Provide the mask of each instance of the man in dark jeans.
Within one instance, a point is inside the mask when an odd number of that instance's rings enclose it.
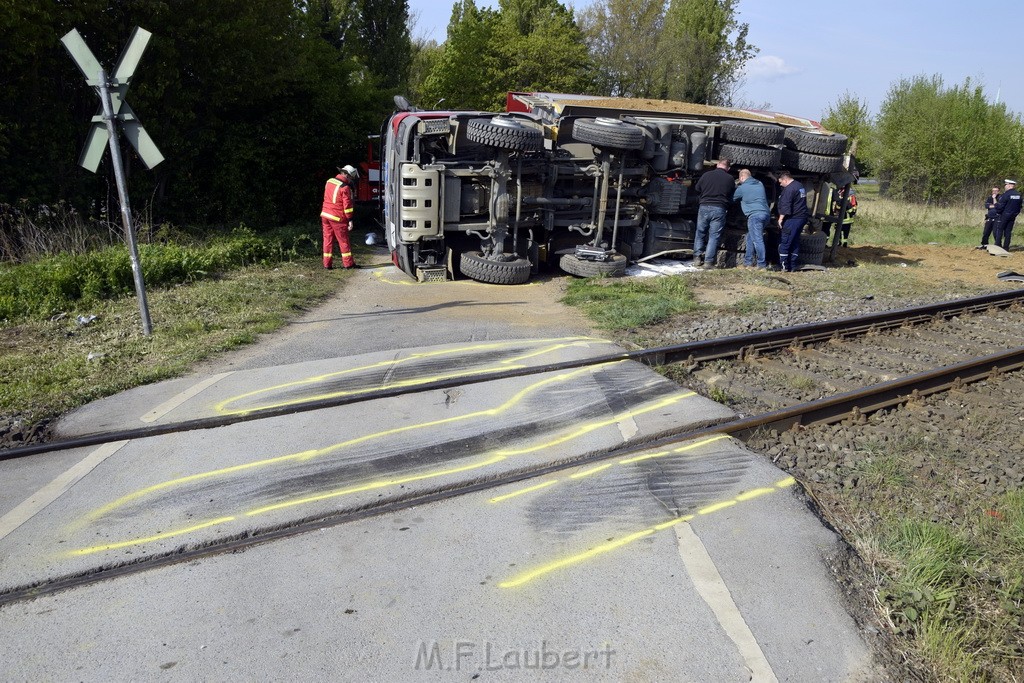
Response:
[[[699,196],[699,205],[694,247],[694,263],[706,269],[715,268],[719,240],[725,223],[726,213],[735,189],[735,181],[729,172],[730,160],[721,158],[713,170],[703,174],[698,181],[695,188]]]
[[[799,237],[809,218],[809,214],[806,202],[806,192],[801,183],[797,181],[787,172],[781,172],[779,182],[783,189],[777,201],[777,208],[779,216],[778,222],[781,232],[779,247],[780,263],[781,270],[788,272],[795,271],[799,254]]]

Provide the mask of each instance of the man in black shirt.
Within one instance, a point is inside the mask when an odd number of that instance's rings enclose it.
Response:
[[[699,196],[699,205],[694,247],[694,261],[696,265],[702,265],[706,270],[715,268],[718,245],[725,222],[727,210],[735,189],[735,181],[728,171],[730,167],[730,160],[721,158],[713,170],[703,174],[698,181],[695,188]]]
[[[797,181],[787,172],[780,173],[779,182],[783,189],[777,201],[777,208],[779,216],[778,223],[781,229],[781,234],[779,248],[781,270],[788,272],[795,271],[799,253],[799,236],[808,220],[809,214],[806,202],[806,192],[801,183]]]

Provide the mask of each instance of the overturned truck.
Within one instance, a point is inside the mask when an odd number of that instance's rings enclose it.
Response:
[[[731,159],[735,170],[744,166],[763,182],[773,205],[778,190],[774,174],[785,168],[805,185],[813,217],[800,243],[804,263],[821,263],[826,238],[820,227],[837,221],[827,205],[830,184],[845,186],[852,181],[845,137],[825,131],[816,122],[778,114],[651,100],[604,99],[544,93],[509,93],[506,113],[418,110],[396,97],[400,109],[386,122],[382,142],[384,226],[395,266],[424,282],[464,276],[486,283],[520,284],[544,267],[557,267],[576,276],[620,276],[631,262],[666,253],[686,253],[693,248],[697,213],[696,180],[722,158]],[[746,222],[736,206],[729,213],[719,253],[720,265],[731,265],[745,244]]]

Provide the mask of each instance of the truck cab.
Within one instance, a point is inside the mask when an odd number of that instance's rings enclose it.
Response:
[[[663,101],[594,98],[546,93],[509,93],[505,112],[455,111],[422,111],[404,105],[386,122],[382,147],[382,183],[385,233],[395,266],[423,282],[464,276],[493,284],[520,284],[543,268],[557,268],[579,277],[622,275],[630,262],[664,253],[684,254],[692,250],[697,210],[696,181],[721,158],[731,159],[734,171],[748,167],[764,184],[772,203],[777,191],[775,175],[785,168],[804,184],[814,216],[809,229],[812,236],[829,214],[827,199],[829,183],[845,185],[850,181],[845,137],[827,132],[815,122],[786,115]],[[737,207],[729,216],[720,257],[726,265],[744,243],[746,224]]]

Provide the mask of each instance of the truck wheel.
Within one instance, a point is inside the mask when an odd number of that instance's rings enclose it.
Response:
[[[605,261],[593,261],[579,258],[574,254],[566,254],[561,257],[559,265],[562,270],[570,274],[580,277],[620,277],[625,274],[628,264],[626,257],[620,254],[615,254]]]
[[[788,149],[783,149],[782,154],[782,165],[788,169],[823,174],[835,173],[842,169],[843,158],[838,156],[824,156],[806,153]]]
[[[466,133],[468,140],[497,148],[518,151],[539,151],[543,146],[543,135],[540,130],[524,125],[519,121],[512,118],[499,116],[487,119],[480,118],[468,120]]]
[[[614,119],[606,118],[579,119],[574,124],[572,137],[581,142],[589,143],[602,148],[625,150],[641,149],[644,145],[645,141],[643,130],[637,126]]]
[[[784,132],[784,143],[786,148],[797,151],[826,156],[841,156],[846,152],[847,136],[840,134],[829,135],[807,131],[797,128],[787,128]]]
[[[478,252],[463,252],[460,261],[460,268],[463,274],[474,280],[486,283],[507,285],[522,284],[528,281],[532,270],[532,264],[528,259],[518,258],[506,261],[494,260],[485,258],[482,253]]]
[[[755,147],[733,144],[723,144],[719,151],[719,158],[729,159],[734,164],[769,169],[778,167],[782,158],[782,150],[771,148]]]
[[[826,235],[822,230],[811,234],[802,233],[799,237],[800,250],[798,256],[798,265],[820,265],[822,264],[826,240]]]
[[[785,130],[776,124],[744,121],[723,121],[721,125],[721,134],[723,140],[736,143],[768,146],[782,144],[784,137]]]

